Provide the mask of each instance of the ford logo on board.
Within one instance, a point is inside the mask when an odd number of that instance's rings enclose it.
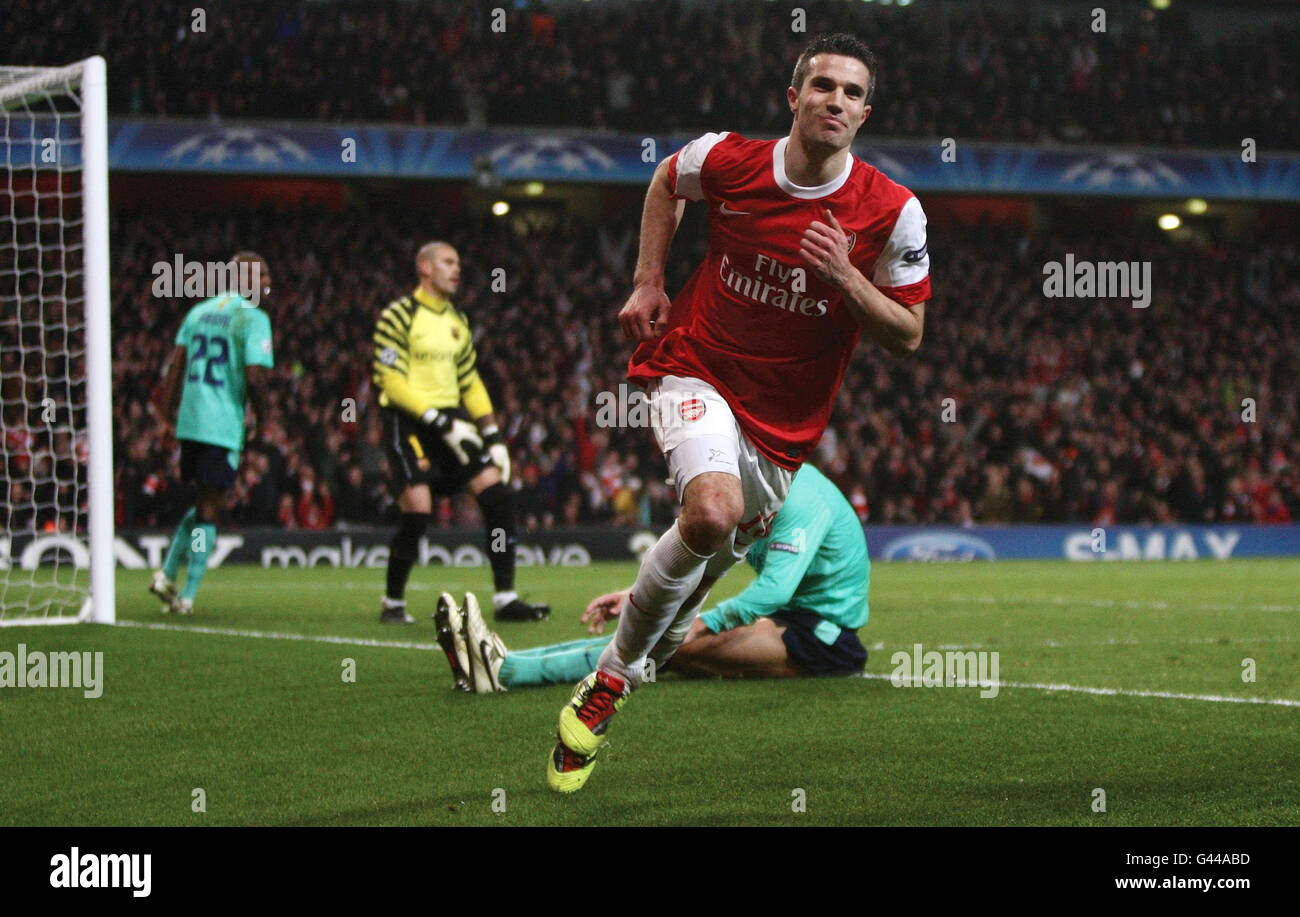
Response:
[[[995,552],[991,545],[982,539],[962,533],[940,533],[936,532],[910,535],[889,542],[884,549],[884,560],[941,561],[968,561],[976,559],[995,559]]]

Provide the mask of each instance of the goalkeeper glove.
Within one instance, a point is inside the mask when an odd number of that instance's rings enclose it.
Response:
[[[431,427],[439,433],[445,443],[455,454],[459,462],[463,465],[479,464],[482,460],[484,443],[475,425],[445,412],[431,408],[422,415],[421,422]]]
[[[484,444],[487,446],[489,456],[492,464],[498,468],[504,483],[509,483],[511,469],[508,449],[502,435],[497,427],[493,424],[486,427],[482,430]]]

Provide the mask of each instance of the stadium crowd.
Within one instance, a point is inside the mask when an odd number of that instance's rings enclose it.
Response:
[[[901,361],[866,343],[856,353],[815,461],[843,488],[865,521],[942,523],[1238,521],[1283,522],[1300,517],[1300,398],[1294,376],[1300,361],[1300,246],[1293,242],[1243,247],[1185,245],[1154,237],[1124,251],[1105,230],[1031,236],[1018,229],[981,226],[931,236],[936,288],[920,353]],[[369,334],[381,305],[413,286],[413,242],[430,236],[425,214],[395,212],[376,222],[363,207],[328,213],[304,209],[240,211],[217,219],[178,210],[114,214],[114,383],[119,522],[128,527],[168,524],[184,509],[173,452],[148,404],[187,303],[150,295],[151,265],[178,252],[204,259],[251,245],[267,256],[277,279],[270,303],[276,349],[271,418],[245,456],[233,514],[235,523],[315,528],[391,519],[382,433],[369,378]],[[675,502],[648,430],[601,425],[600,393],[618,394],[630,352],[615,319],[635,260],[636,221],[631,216],[588,231],[566,225],[516,238],[504,219],[445,225],[443,236],[458,245],[465,267],[459,304],[473,325],[480,366],[510,441],[521,520],[530,528],[588,522],[661,523],[672,518]],[[1147,259],[1154,264],[1151,307],[1136,310],[1128,300],[1046,299],[1042,266],[1069,251],[1081,259]],[[683,283],[703,252],[702,220],[688,215],[669,267],[670,291]],[[445,499],[437,509],[443,525],[476,523],[473,500]],[[509,292],[490,292],[490,270],[505,267]]]
[[[818,0],[714,4],[681,0],[559,5],[552,9],[540,2],[497,6],[464,0],[427,5],[396,0],[236,0],[200,8],[147,0],[118,0],[110,17],[96,0],[8,0],[0,25],[4,64],[50,65],[101,52],[109,62],[111,110],[116,114],[220,119],[269,118],[490,125],[564,125],[660,132],[728,127],[746,132],[785,131],[790,121],[780,89],[809,33],[846,30],[868,40],[880,58],[879,96],[865,136],[1239,147],[1248,136],[1262,149],[1300,148],[1300,72],[1293,64],[1300,33],[1295,12],[1232,16],[1230,6],[1176,4],[1158,13],[1141,4],[1111,9],[1103,31],[1095,31],[1095,3],[934,4],[891,6]],[[797,9],[805,14],[806,33],[793,30]]]
[[[871,522],[1134,521],[1287,521],[1300,516],[1300,438],[1295,372],[1300,356],[1300,249],[1292,242],[1189,245],[1152,237],[1139,255],[1155,265],[1154,304],[1142,311],[1121,300],[1044,299],[1041,266],[1070,252],[1099,261],[1139,257],[1101,229],[1038,233],[985,225],[934,237],[936,297],[920,355],[902,362],[864,345],[853,362],[816,459]],[[378,308],[413,285],[414,244],[439,235],[457,244],[467,269],[460,303],[475,326],[482,370],[512,445],[520,516],[530,528],[578,522],[665,522],[675,505],[648,431],[599,425],[596,398],[620,391],[629,350],[615,319],[635,255],[635,218],[607,221],[595,232],[566,225],[517,237],[503,220],[430,225],[427,214],[385,209],[384,220],[355,204],[341,212],[234,210],[217,218],[178,207],[113,213],[114,384],[119,524],[130,527],[170,524],[183,509],[174,454],[148,404],[187,302],[150,296],[151,265],[180,253],[205,261],[251,246],[267,256],[276,275],[273,410],[239,473],[234,522],[313,528],[382,522],[392,516],[379,418],[370,392],[368,338]],[[391,0],[238,0],[202,8],[120,0],[110,17],[92,0],[10,0],[0,21],[5,64],[47,64],[101,52],[108,58],[113,113],[206,118],[291,117],[480,125],[534,124],[645,129],[784,131],[790,122],[779,89],[807,35],[791,30],[793,3],[511,4],[502,33],[492,30],[493,7],[464,0],[428,5]],[[870,40],[882,60],[879,91],[866,136],[1236,146],[1249,135],[1263,148],[1300,147],[1300,76],[1291,61],[1300,31],[1286,12],[1240,18],[1237,31],[1204,29],[1215,6],[1154,12],[1140,4],[1111,11],[1105,31],[1093,32],[1092,4],[856,4],[815,0],[801,4],[808,32],[850,30]],[[44,525],[84,487],[85,442],[45,415],[47,394],[64,417],[84,372],[75,335],[62,336],[56,300],[25,301],[0,324],[6,510],[11,528]],[[688,222],[672,260],[670,284],[681,285],[703,248],[699,222]],[[474,523],[472,500],[442,500],[442,523]],[[511,279],[508,294],[490,293],[486,274],[501,265]],[[47,391],[32,382],[41,375],[64,382]]]

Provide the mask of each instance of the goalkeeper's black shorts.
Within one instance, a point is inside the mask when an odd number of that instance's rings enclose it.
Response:
[[[381,410],[383,416],[385,441],[390,469],[389,482],[392,495],[397,498],[409,487],[422,484],[430,486],[433,495],[450,496],[464,489],[469,480],[491,464],[485,450],[480,461],[470,465],[462,465],[455,454],[436,431],[396,409],[385,408]],[[469,419],[463,410],[455,409],[450,412],[464,421]]]

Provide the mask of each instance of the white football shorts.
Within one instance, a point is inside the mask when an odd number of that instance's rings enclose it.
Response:
[[[741,481],[745,507],[741,523],[732,533],[730,544],[719,550],[706,567],[706,575],[719,576],[744,557],[753,541],[769,533],[773,517],[784,503],[795,473],[781,467],[762,454],[741,430],[728,404],[712,385],[697,378],[668,375],[652,381],[648,388],[652,431],[669,467],[680,503],[688,482],[704,472],[730,473]]]

